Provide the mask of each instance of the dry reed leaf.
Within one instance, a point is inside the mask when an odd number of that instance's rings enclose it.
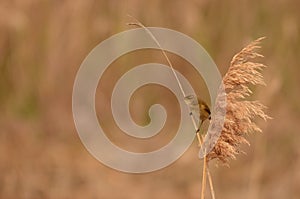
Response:
[[[206,136],[210,139],[216,137],[218,128],[223,120],[224,121],[220,135],[213,144],[214,146],[211,151],[207,155],[207,160],[216,159],[223,164],[228,165],[230,159],[235,159],[237,154],[241,153],[239,148],[241,144],[250,144],[244,136],[254,132],[261,132],[261,130],[254,121],[255,118],[259,117],[265,120],[271,118],[264,112],[266,107],[257,101],[249,101],[244,99],[252,94],[252,92],[249,87],[251,85],[265,85],[261,72],[266,66],[260,63],[252,62],[249,60],[259,57],[264,57],[256,52],[263,37],[252,42],[233,57],[228,71],[223,79],[223,84],[225,92],[220,92],[217,97],[214,110],[215,114],[212,118],[211,124]],[[221,109],[226,110],[225,119],[222,120],[218,115],[223,115],[219,114]]]

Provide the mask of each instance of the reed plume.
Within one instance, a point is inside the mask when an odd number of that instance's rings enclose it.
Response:
[[[266,107],[257,101],[251,101],[244,99],[252,94],[252,92],[249,87],[251,85],[265,85],[261,71],[267,66],[259,63],[249,61],[258,57],[264,57],[255,51],[260,48],[259,44],[263,38],[259,38],[251,43],[234,56],[232,60],[228,71],[223,79],[223,91],[218,94],[215,105],[211,123],[206,136],[207,139],[217,138],[215,142],[208,143],[215,146],[211,150],[207,155],[206,160],[209,161],[215,159],[228,166],[230,159],[235,159],[236,155],[241,152],[239,148],[242,143],[249,144],[245,136],[252,132],[261,132],[261,130],[254,121],[255,118],[259,117],[265,120],[271,118],[264,112]],[[222,109],[223,110],[227,111],[222,115]],[[221,114],[224,122],[222,125]],[[218,134],[218,129],[222,134]],[[207,148],[208,146],[203,147]]]

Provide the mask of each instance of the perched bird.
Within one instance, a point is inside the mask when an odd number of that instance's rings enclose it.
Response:
[[[193,114],[200,119],[198,130],[195,132],[197,133],[199,132],[202,125],[204,121],[208,119],[211,120],[211,112],[209,106],[202,100],[198,97],[194,95],[189,95],[184,98],[184,99],[186,103],[190,108],[191,109],[191,113],[189,114]],[[199,113],[198,111],[199,108]]]

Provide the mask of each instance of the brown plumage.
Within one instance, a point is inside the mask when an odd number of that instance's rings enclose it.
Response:
[[[196,115],[195,116],[200,118],[199,124],[197,132],[199,131],[204,121],[208,119],[210,120],[211,118],[211,112],[209,106],[201,99],[200,98],[193,95],[189,95],[185,97],[185,101],[189,106],[191,110],[192,113]],[[199,113],[197,113],[197,108],[199,108]]]

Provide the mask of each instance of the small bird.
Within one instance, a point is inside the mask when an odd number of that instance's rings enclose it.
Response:
[[[191,113],[189,114],[194,114],[194,115],[199,117],[200,119],[200,123],[198,128],[196,132],[197,133],[199,132],[202,125],[205,120],[211,120],[211,112],[209,106],[202,100],[198,97],[194,95],[189,95],[184,98],[184,99],[186,103],[190,108],[191,109]],[[199,113],[197,109],[197,108],[199,108]]]

